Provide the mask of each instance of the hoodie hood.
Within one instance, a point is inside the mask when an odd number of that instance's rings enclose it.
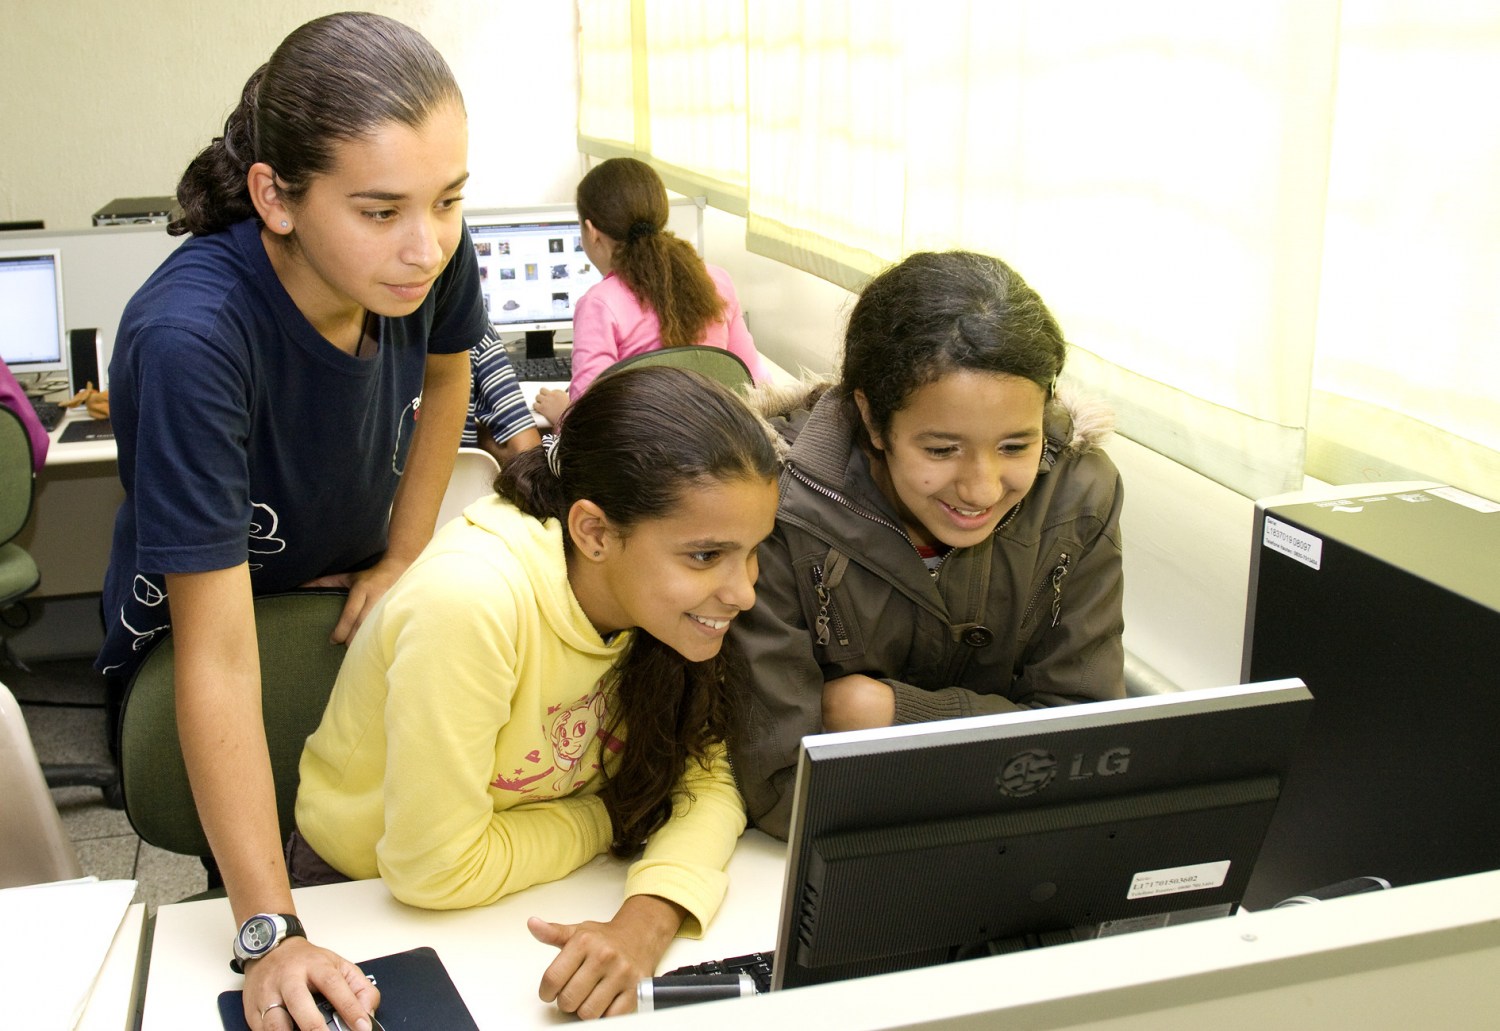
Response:
[[[556,635],[571,647],[590,654],[619,654],[632,636],[631,631],[616,636],[607,645],[590,623],[568,581],[561,523],[555,519],[539,520],[523,513],[496,495],[477,500],[465,509],[462,517],[443,526],[429,547],[464,551],[489,556],[497,567],[512,565],[513,569],[497,569],[497,573],[508,578],[521,574],[531,586],[539,613]],[[495,539],[478,551],[463,544],[466,537],[481,532]]]

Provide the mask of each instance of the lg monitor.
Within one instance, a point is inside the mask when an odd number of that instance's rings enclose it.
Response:
[[[772,988],[789,988],[1233,914],[1240,903],[1311,707],[1311,696],[1300,680],[1271,682],[805,738],[800,758]]]
[[[54,248],[20,251],[0,251],[0,358],[17,375],[67,371],[68,344],[63,311],[61,260],[59,251]]]
[[[491,323],[502,332],[525,333],[527,358],[552,357],[556,331],[571,329],[574,303],[603,276],[582,249],[582,226],[572,208],[468,213],[466,219],[478,259],[482,290]]]

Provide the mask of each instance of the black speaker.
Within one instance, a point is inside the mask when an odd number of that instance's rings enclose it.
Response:
[[[84,388],[86,384],[92,384],[95,389],[101,389],[101,381],[99,371],[99,332],[96,328],[70,329],[70,372],[72,389],[74,393]]]

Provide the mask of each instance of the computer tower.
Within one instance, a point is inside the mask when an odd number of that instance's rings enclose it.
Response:
[[[1342,496],[1287,495],[1257,504],[1242,675],[1246,683],[1293,676],[1303,679],[1314,697],[1312,715],[1245,896],[1247,909],[1267,908],[1284,898],[1353,877],[1373,874],[1396,886],[1500,868],[1500,504],[1436,484],[1378,484],[1335,488]]]

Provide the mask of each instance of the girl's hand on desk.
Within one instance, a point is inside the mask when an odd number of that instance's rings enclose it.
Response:
[[[379,990],[353,963],[300,937],[290,937],[260,959],[250,961],[246,966],[243,997],[246,1020],[252,1031],[323,1031],[327,1025],[312,996],[314,990],[322,993],[337,1010],[348,1025],[358,1031],[370,1031],[372,1026],[368,1015],[378,1009]]]
[[[628,898],[614,918],[606,923],[588,921],[576,924],[556,924],[532,916],[528,921],[529,932],[539,941],[562,950],[545,971],[538,991],[543,1002],[555,1002],[559,1010],[587,1019],[624,1014],[635,1011],[637,983],[642,979],[653,976],[657,965],[687,913],[675,904],[654,896],[639,895]]]

